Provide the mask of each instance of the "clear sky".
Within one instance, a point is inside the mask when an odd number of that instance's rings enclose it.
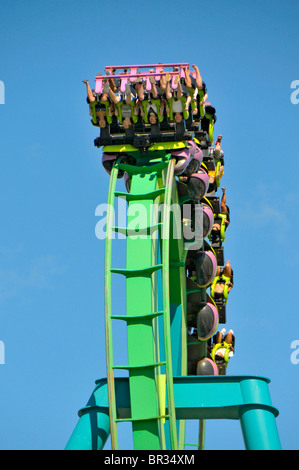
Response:
[[[299,339],[299,323],[297,295],[298,269],[298,142],[299,104],[291,103],[291,83],[299,78],[298,2],[294,0],[272,0],[241,2],[234,0],[191,0],[186,4],[178,1],[124,2],[117,0],[110,4],[89,0],[83,2],[48,0],[17,0],[0,4],[0,79],[5,87],[5,104],[0,105],[1,142],[0,203],[0,339],[5,347],[5,363],[0,365],[0,449],[64,449],[78,419],[77,411],[85,405],[94,387],[95,380],[106,376],[104,333],[104,242],[95,237],[96,207],[107,200],[109,178],[100,164],[101,151],[92,145],[99,131],[90,124],[83,79],[91,80],[107,65],[186,61],[197,64],[207,85],[209,97],[217,112],[216,134],[222,134],[225,160],[224,182],[231,211],[231,222],[225,242],[225,257],[232,262],[235,284],[229,299],[226,328],[235,330],[236,350],[227,372],[232,375],[259,375],[269,377],[272,402],[280,411],[277,423],[283,449],[297,449],[299,364],[291,362],[291,343]],[[244,449],[239,422],[207,422],[206,445],[208,449]],[[188,437],[187,442],[196,443],[196,436]]]

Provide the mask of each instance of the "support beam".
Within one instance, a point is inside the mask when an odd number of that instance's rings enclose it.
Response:
[[[272,406],[268,385],[270,381],[266,378],[254,376],[189,376],[185,377],[174,377],[174,393],[177,419],[239,419],[243,433],[245,448],[249,450],[281,450],[279,438],[275,419],[278,415],[278,410]],[[96,449],[102,449],[109,432],[108,413],[108,397],[107,380],[103,379],[99,381],[89,401],[88,406],[79,412],[80,420],[68,444],[66,449]],[[128,378],[119,378],[115,380],[116,386],[117,410],[120,417],[130,419],[130,402],[128,382]],[[98,414],[96,420],[94,413]]]

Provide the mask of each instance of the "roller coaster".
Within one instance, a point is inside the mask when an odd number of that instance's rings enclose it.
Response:
[[[235,335],[232,329],[226,330],[229,297],[234,284],[232,264],[224,257],[224,245],[230,223],[230,210],[227,204],[227,189],[220,185],[224,174],[224,155],[221,135],[215,136],[216,110],[208,100],[207,87],[197,66],[186,63],[108,66],[96,76],[94,89],[84,80],[92,125],[100,129],[99,135],[94,141],[94,146],[102,149],[102,163],[105,174],[110,177],[107,210],[105,248],[105,328],[107,377],[99,380],[86,406],[80,410],[78,423],[65,449],[102,450],[110,436],[112,450],[126,449],[126,444],[120,445],[118,428],[121,422],[131,422],[134,450],[185,450],[186,420],[198,420],[197,450],[204,449],[206,421],[210,419],[235,419],[240,421],[246,449],[281,449],[275,418],[279,413],[272,405],[268,387],[269,379],[255,376],[229,376],[226,371],[235,352]],[[118,241],[116,234],[122,235],[126,245],[125,266],[113,266],[113,250]],[[123,311],[113,311],[113,282],[124,282]],[[115,225],[115,206],[119,200],[125,201],[127,223],[123,226]],[[115,352],[120,346],[123,363],[115,363]],[[118,189],[121,179],[123,187]]]

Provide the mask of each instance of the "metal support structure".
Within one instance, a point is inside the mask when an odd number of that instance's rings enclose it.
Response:
[[[204,102],[204,90],[192,88],[197,78],[197,68],[189,72],[195,79],[189,91],[193,97],[188,111],[184,110],[180,122],[174,119],[172,101],[168,99],[169,111],[165,113],[160,102],[149,97],[142,102],[143,116],[131,105],[131,129],[125,128],[120,105],[112,119],[111,112],[101,98],[106,80],[112,81],[118,77],[119,90],[124,93],[128,85],[143,79],[147,92],[152,90],[153,78],[158,81],[166,74],[173,90],[177,89],[180,79],[187,79],[188,63],[106,66],[104,75],[97,75],[94,93],[105,107],[107,126],[101,128],[100,136],[94,142],[97,147],[103,147],[103,166],[110,176],[106,223],[105,260],[105,326],[107,378],[99,380],[86,406],[79,411],[79,421],[66,447],[67,450],[102,450],[110,434],[112,450],[119,450],[118,423],[131,422],[134,450],[184,450],[186,420],[199,420],[197,450],[204,450],[206,419],[239,419],[244,439],[245,448],[249,450],[281,449],[275,419],[279,412],[272,405],[268,388],[269,380],[263,377],[241,376],[225,376],[229,356],[216,360],[209,341],[214,337],[219,323],[226,323],[226,305],[229,278],[227,277],[222,300],[214,300],[214,282],[220,281],[215,269],[224,266],[223,243],[225,236],[225,221],[229,222],[228,215],[221,214],[219,198],[212,196],[210,175],[214,177],[217,191],[222,173],[218,171],[222,165],[217,146],[223,138],[219,136],[213,150],[215,109]],[[112,266],[112,250],[116,231],[126,237],[126,267]],[[119,294],[113,288],[113,278],[124,279],[126,296],[119,312],[112,311],[112,299]],[[114,205],[119,197],[126,201],[127,215],[124,227],[114,226]],[[196,222],[198,215],[194,206],[202,205],[208,212],[205,236],[196,235]],[[201,305],[208,302],[212,305],[212,322],[205,334],[198,333],[203,323]],[[213,234],[211,247],[205,240],[211,233],[216,216],[221,219],[220,240]],[[127,347],[122,351],[120,364],[115,362],[116,348],[126,334]],[[147,105],[157,105],[157,124],[149,123]],[[184,240],[182,223],[193,226],[194,241]],[[90,96],[93,125],[98,125],[95,100]],[[127,192],[117,191],[117,181],[125,174]],[[194,214],[189,217],[181,216],[188,203],[194,208]],[[207,251],[212,261],[212,268],[208,267],[200,256]],[[208,274],[211,268],[211,277],[203,283],[198,274],[204,269]],[[201,368],[203,363],[212,364],[212,372]],[[234,336],[226,350],[234,352]],[[125,325],[125,332],[120,333],[119,322]],[[205,293],[210,281],[212,295]],[[182,110],[187,100],[182,96]],[[135,216],[141,209],[142,219]],[[194,262],[191,250],[196,250]],[[192,375],[201,373],[221,375]]]
[[[173,220],[178,214],[170,214],[172,202],[177,200],[177,195],[174,177],[174,161],[168,152],[160,151],[145,156],[137,153],[136,157],[138,164],[133,166],[128,164],[116,162],[112,171],[109,191],[106,244],[105,281],[105,311],[107,375],[109,393],[111,433],[112,448],[118,450],[117,422],[132,421],[133,440],[136,449],[177,449],[183,439],[184,426],[178,426],[176,418],[173,390],[173,375],[186,373],[187,356],[186,335],[186,293],[184,273],[184,255],[182,237],[172,237]],[[115,393],[115,373],[120,369],[128,371],[131,406],[131,416],[125,419],[118,415]],[[125,321],[127,329],[127,364],[115,364],[113,357],[112,320]],[[126,287],[126,305],[123,312],[112,312],[112,274],[118,274],[125,277]],[[112,240],[112,232],[120,232],[126,236],[126,268],[111,267]],[[127,200],[128,214],[126,227],[112,227],[114,202],[116,197],[123,197]],[[130,192],[124,193],[115,190],[116,183],[119,170],[127,172],[131,176]],[[169,405],[166,415],[161,404],[161,393],[165,388]],[[136,214],[141,208],[143,217],[138,222],[138,232],[134,225]],[[161,308],[157,309],[159,293],[162,300]],[[160,285],[157,282],[157,272],[161,273]],[[174,278],[177,282],[176,286],[170,278]],[[159,209],[162,205],[164,210],[160,213]],[[156,230],[158,237],[152,235]]]
[[[266,378],[254,376],[187,376],[185,377],[174,377],[174,397],[176,405],[176,413],[179,420],[197,419],[201,420],[218,419],[225,419],[240,420],[246,450],[281,450],[280,442],[275,419],[278,415],[278,410],[272,406],[268,385],[270,381]],[[79,412],[80,419],[74,432],[70,439],[66,448],[68,450],[82,449],[99,450],[103,449],[109,428],[108,419],[108,388],[106,379],[102,379],[97,382],[96,387],[86,407]],[[129,418],[131,413],[131,407],[129,389],[129,379],[125,378],[115,379],[116,392],[118,407],[118,414],[124,418]]]

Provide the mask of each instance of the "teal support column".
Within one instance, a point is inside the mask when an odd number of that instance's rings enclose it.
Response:
[[[259,382],[259,387],[253,380],[243,380],[240,384],[243,397],[245,403],[251,403],[253,404],[241,407],[240,412],[240,422],[244,440],[244,443],[247,450],[281,450],[281,446],[274,414],[269,391],[268,384],[262,381]],[[265,405],[254,405],[255,403],[264,404]]]
[[[256,409],[252,409],[252,407],[244,407],[240,412],[240,421],[246,450],[281,450],[281,447],[276,424],[275,417],[271,409],[264,408]]]
[[[108,392],[107,379],[101,379],[96,382],[96,386],[87,403],[87,405],[78,412],[79,418],[78,422],[64,450],[102,450],[110,434],[110,425],[108,401]],[[122,409],[126,409],[130,407],[130,404],[128,396],[128,389],[122,380],[116,383],[116,388],[119,397],[118,404]]]
[[[110,425],[109,412],[107,408],[103,408],[96,406],[88,406],[79,411],[80,418],[66,446],[65,450],[102,450],[110,434]]]
[[[246,450],[281,450],[279,437],[275,419],[278,415],[278,410],[272,406],[268,385],[270,381],[265,377],[249,376],[182,376],[174,378],[174,392],[176,408],[176,415],[178,420],[187,420],[231,419],[240,421]],[[80,419],[65,450],[99,450],[103,448],[109,433],[109,419],[107,379],[102,379],[96,382],[97,385],[86,407],[79,412]],[[128,378],[117,378],[115,382],[116,388],[116,399],[118,417],[128,420],[131,418],[131,407]],[[168,405],[166,396],[166,413]]]

